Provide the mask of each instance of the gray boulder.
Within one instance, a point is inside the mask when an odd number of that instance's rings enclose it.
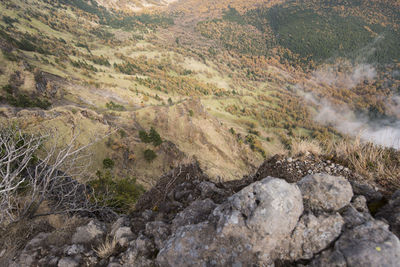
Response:
[[[281,179],[267,178],[261,181],[253,183],[232,196],[224,203],[218,206],[213,212],[210,221],[178,228],[174,236],[168,240],[165,246],[157,256],[158,263],[162,266],[201,266],[205,265],[216,266],[232,265],[243,266],[250,265],[254,263],[265,264],[271,264],[274,256],[279,254],[280,245],[290,234],[295,227],[299,218],[303,211],[302,197],[300,191],[296,185],[290,184]]]
[[[361,266],[378,266],[392,267],[399,266],[400,258],[400,241],[395,235],[388,230],[388,226],[381,221],[373,220],[374,221],[369,221],[352,229],[346,230],[337,241],[333,249],[323,253],[312,262],[311,266]]]
[[[104,224],[94,220],[91,220],[88,224],[77,228],[76,231],[72,237],[72,243],[90,243],[98,241],[104,236],[106,229],[105,225]]]
[[[57,266],[60,267],[77,267],[79,266],[79,262],[78,262],[72,258],[68,257],[63,257],[65,258],[60,259]]]
[[[303,196],[304,204],[306,208],[316,211],[321,211],[332,212],[337,211],[349,204],[353,196],[352,188],[350,184],[344,177],[340,176],[335,177],[327,174],[313,174],[305,177],[297,183],[300,189]]]
[[[292,234],[288,251],[289,251],[289,259],[293,260],[306,259],[310,259],[315,255],[330,245],[341,233],[344,222],[342,217],[338,213],[331,215],[326,215],[324,214],[316,216],[310,213],[303,215]]]
[[[73,256],[81,253],[84,252],[85,249],[84,248],[82,245],[73,244],[69,246],[67,246],[64,250],[64,254],[69,256]]]
[[[114,236],[116,231],[120,228],[129,226],[130,223],[128,218],[126,217],[120,217],[112,224],[110,234],[112,236]]]
[[[121,227],[117,229],[116,229],[114,233],[114,237],[118,244],[122,247],[124,247],[128,245],[129,241],[131,241],[134,237],[134,235],[131,230],[130,227]]]
[[[124,266],[154,266],[154,262],[150,259],[152,254],[154,254],[155,249],[151,240],[141,234],[138,238],[130,243],[128,248],[121,256],[121,261]]]
[[[152,237],[157,248],[160,249],[164,246],[164,242],[168,237],[170,234],[170,226],[165,223],[161,221],[156,221],[152,222],[146,223],[145,230],[146,235]]]
[[[345,222],[345,227],[349,229],[351,229],[374,219],[372,217],[368,212],[360,212],[352,205],[348,205],[342,213],[342,216]]]

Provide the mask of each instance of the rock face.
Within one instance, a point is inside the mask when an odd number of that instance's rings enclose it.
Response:
[[[296,225],[299,217],[303,211],[302,199],[300,191],[296,185],[291,185],[281,179],[266,178],[247,187],[235,194],[213,211],[211,216],[213,223],[205,223],[179,228],[176,234],[168,241],[166,246],[157,257],[158,263],[162,266],[193,266],[194,263],[199,266],[210,264],[215,266],[232,265],[245,265],[251,262],[267,262],[272,263],[272,255],[278,249],[282,239],[287,238]],[[178,256],[185,255],[185,257]]]
[[[187,177],[177,184],[171,187],[171,194],[164,194],[165,199],[156,202],[158,209],[149,209],[150,205],[142,205],[146,209],[138,210],[130,215],[119,218],[115,223],[107,225],[96,220],[92,220],[76,228],[66,244],[55,245],[49,241],[53,233],[42,233],[33,238],[9,265],[14,266],[207,266],[282,266],[397,266],[400,261],[400,240],[391,231],[398,231],[399,198],[400,193],[396,193],[378,215],[390,224],[373,218],[367,207],[367,200],[370,196],[354,195],[352,187],[347,179],[326,174],[311,174],[295,183],[289,183],[283,179],[268,177],[247,182],[229,183],[215,183],[196,175],[191,179]],[[114,245],[109,247],[106,256],[97,253],[102,244],[111,238],[115,239]]]
[[[343,218],[338,213],[331,215],[322,215],[316,216],[311,213],[302,216],[295,229],[292,235],[291,235],[289,251],[289,258],[293,260],[300,259],[311,259],[316,254],[323,250],[340,235],[344,222]]]
[[[305,206],[312,210],[328,211],[327,212],[333,211],[337,211],[350,203],[353,193],[352,188],[349,182],[344,178],[340,176],[337,177],[326,174],[316,174],[312,175],[309,175],[305,177],[297,183],[303,195]]]
[[[388,226],[382,222],[378,221],[369,221],[352,229],[346,230],[335,244],[334,248],[325,252],[317,258],[310,264],[313,266],[394,266],[398,266],[400,255],[400,244],[399,239],[388,230]]]

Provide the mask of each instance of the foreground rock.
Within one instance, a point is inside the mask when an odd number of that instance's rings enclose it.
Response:
[[[247,187],[235,194],[213,211],[208,222],[180,228],[174,236],[168,240],[165,248],[161,250],[157,257],[157,262],[162,266],[202,266],[210,264],[215,266],[232,265],[242,266],[251,263],[272,263],[274,256],[280,248],[281,242],[290,235],[303,211],[302,197],[300,191],[296,185],[291,185],[281,179],[267,178]]]
[[[330,212],[331,211],[337,211],[342,208],[349,204],[353,195],[352,187],[348,181],[344,178],[340,176],[337,177],[324,174],[316,174],[314,175],[309,175],[305,177],[297,183],[302,191],[303,196],[306,207],[312,210],[317,210]]]
[[[377,214],[377,218],[380,218],[385,220],[389,223],[390,227],[390,230],[394,233],[400,238],[400,189],[393,194],[393,195],[388,204],[383,207]]]
[[[7,264],[13,266],[209,266],[264,266],[281,265],[288,266],[300,264],[304,266],[397,266],[400,261],[400,243],[398,237],[390,231],[398,231],[398,201],[399,197],[396,193],[386,207],[378,214],[389,223],[374,219],[368,210],[367,203],[368,196],[355,194],[347,179],[326,174],[314,174],[306,176],[295,183],[290,183],[282,179],[270,177],[259,179],[252,178],[236,183],[214,184],[196,170],[187,175],[171,180],[177,184],[169,184],[170,192],[162,192],[163,199],[150,201],[150,195],[145,196],[148,202],[142,200],[141,209],[127,217],[121,217],[115,223],[107,225],[95,220],[90,220],[74,229],[70,237],[61,244],[52,243],[54,232],[41,233],[30,241],[14,260]]]
[[[331,249],[323,253],[314,260],[311,264],[313,266],[393,266],[398,266],[400,257],[400,243],[398,238],[388,230],[388,226],[382,222],[373,220],[374,221],[369,221],[350,230],[346,230],[335,244],[333,249]]]

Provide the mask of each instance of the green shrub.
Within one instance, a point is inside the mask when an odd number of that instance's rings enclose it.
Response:
[[[12,18],[8,16],[3,16],[2,20],[5,21],[3,22],[11,26],[12,26],[13,23],[19,23],[19,20],[17,19]]]
[[[119,129],[118,132],[121,138],[123,138],[127,136],[127,134],[125,130],[121,129]]]
[[[88,183],[94,189],[94,194],[98,200],[104,202],[104,204],[112,208],[118,212],[125,213],[133,209],[136,202],[140,196],[145,190],[142,186],[136,183],[136,179],[131,178],[117,179],[112,176],[108,170],[104,174],[98,170],[97,175],[98,178]]]
[[[150,141],[152,142],[154,146],[158,146],[162,144],[163,141],[162,141],[161,137],[157,131],[156,131],[152,126],[150,130],[149,137]]]
[[[139,133],[139,138],[140,138],[142,142],[146,143],[150,143],[151,142],[148,135],[146,131],[142,130],[140,130]]]
[[[106,102],[106,107],[111,110],[120,111],[124,111],[126,110],[125,107],[112,101],[111,101],[107,103]]]
[[[260,135],[259,131],[251,129],[250,129],[247,131],[251,134],[258,136]]]
[[[148,149],[144,151],[144,158],[147,160],[145,161],[151,162],[157,157],[156,153],[152,150],[150,149]]]
[[[15,62],[19,60],[19,56],[12,53],[13,52],[2,51],[4,56],[6,56],[4,57],[10,61],[14,61]]]
[[[106,169],[112,169],[114,167],[115,163],[112,159],[108,158],[105,158],[103,161],[103,168]]]
[[[158,146],[162,144],[162,142],[163,142],[161,137],[156,130],[152,127],[151,128],[148,135],[148,133],[146,131],[142,130],[139,131],[139,137],[143,143],[153,143],[154,146]]]
[[[0,97],[0,100],[4,101],[15,107],[28,108],[32,108],[37,107],[43,109],[48,109],[51,105],[51,104],[47,99],[38,97],[36,96],[29,96],[21,93],[17,90],[13,90],[12,86],[8,85],[7,85],[2,87],[3,88],[1,89],[5,91],[5,95],[4,97]]]

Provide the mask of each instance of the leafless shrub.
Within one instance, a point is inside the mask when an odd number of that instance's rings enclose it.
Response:
[[[94,212],[106,209],[97,200],[90,187],[78,182],[88,166],[91,158],[88,149],[94,141],[82,146],[77,145],[77,135],[73,136],[67,144],[60,146],[56,130],[47,134],[26,134],[16,127],[8,127],[0,129],[0,223],[2,227],[25,218],[68,212]],[[43,213],[37,213],[38,209],[44,201],[48,201],[50,209]]]

